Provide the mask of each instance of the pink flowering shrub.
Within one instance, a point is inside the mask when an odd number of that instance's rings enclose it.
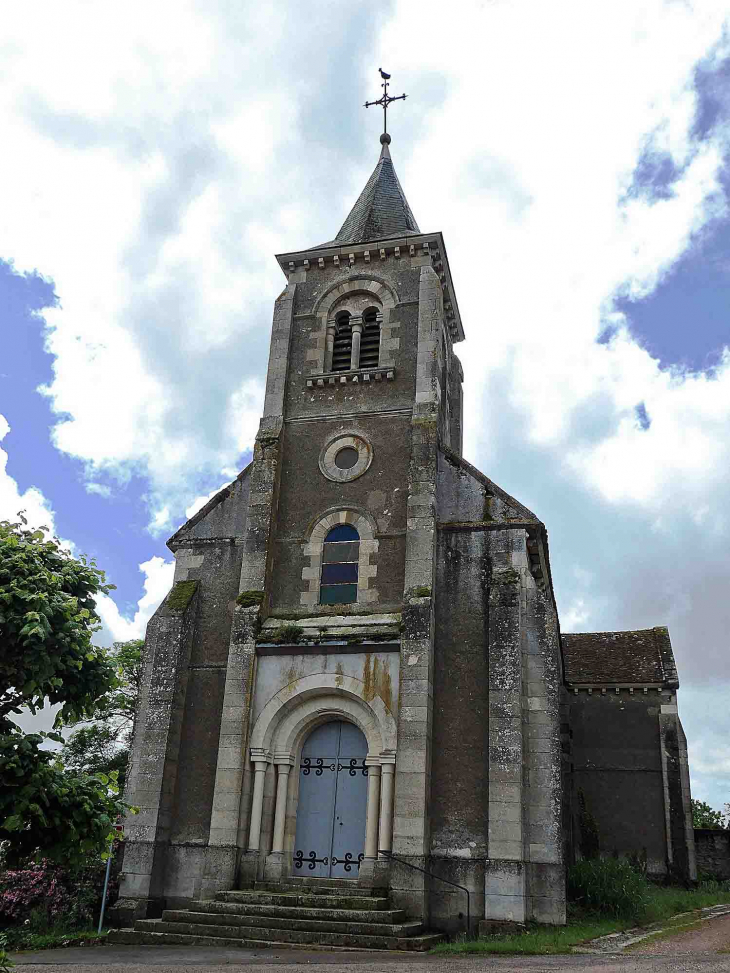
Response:
[[[40,908],[46,913],[51,923],[60,918],[68,904],[68,892],[63,874],[59,868],[45,859],[40,862],[18,870],[10,870],[0,873],[0,920],[4,925],[21,923],[28,919],[33,910]]]
[[[26,924],[38,931],[55,927],[75,928],[91,924],[98,913],[103,887],[105,864],[99,860],[84,868],[71,873],[52,862],[44,859],[37,863],[29,863],[23,868],[0,871],[0,928]],[[115,895],[114,883],[110,883],[108,902],[114,901]]]

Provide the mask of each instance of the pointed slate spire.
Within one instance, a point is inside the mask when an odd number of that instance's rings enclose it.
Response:
[[[342,244],[356,244],[405,235],[421,233],[395,173],[389,150],[390,134],[384,133],[380,138],[382,148],[379,160],[363,191],[342,226],[333,243]]]

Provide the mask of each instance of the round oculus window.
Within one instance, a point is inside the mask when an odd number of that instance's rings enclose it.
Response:
[[[373,449],[369,442],[359,435],[339,435],[324,446],[319,456],[319,466],[322,473],[326,478],[335,482],[347,482],[361,476],[370,466],[373,456]]]
[[[335,456],[335,464],[339,470],[351,470],[357,463],[359,459],[359,455],[358,450],[353,447],[347,446],[340,449]]]

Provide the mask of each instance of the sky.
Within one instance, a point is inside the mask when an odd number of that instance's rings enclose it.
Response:
[[[730,8],[726,0],[494,0],[444,6],[434,0],[382,0],[375,6],[320,1],[305,10],[294,0],[106,5],[77,0],[54,5],[29,0],[5,10],[0,48],[0,126],[4,142],[0,204],[0,518],[21,511],[103,566],[116,590],[100,599],[99,645],[139,636],[172,581],[172,560],[165,539],[248,462],[262,404],[273,303],[285,282],[273,256],[333,238],[378,159],[381,112],[362,105],[380,95],[379,65],[393,74],[392,94],[409,94],[388,112],[394,165],[422,231],[443,231],[467,339],[457,350],[465,367],[465,456],[546,522],[562,630],[597,631],[668,625],[681,677],[680,712],[689,740],[693,795],[719,808],[730,799],[730,502]]]

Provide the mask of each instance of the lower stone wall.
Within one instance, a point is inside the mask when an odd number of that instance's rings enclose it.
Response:
[[[429,927],[452,936],[466,931],[467,907],[467,897],[465,892],[456,886],[462,886],[469,890],[470,930],[472,934],[477,933],[478,923],[483,917],[485,909],[485,860],[458,859],[441,856],[432,856],[428,859],[427,868],[434,874],[430,881],[429,906]],[[438,878],[443,878],[454,885],[447,884]]]
[[[725,880],[730,878],[730,831],[713,829],[694,829],[694,835],[698,878],[711,877]]]

